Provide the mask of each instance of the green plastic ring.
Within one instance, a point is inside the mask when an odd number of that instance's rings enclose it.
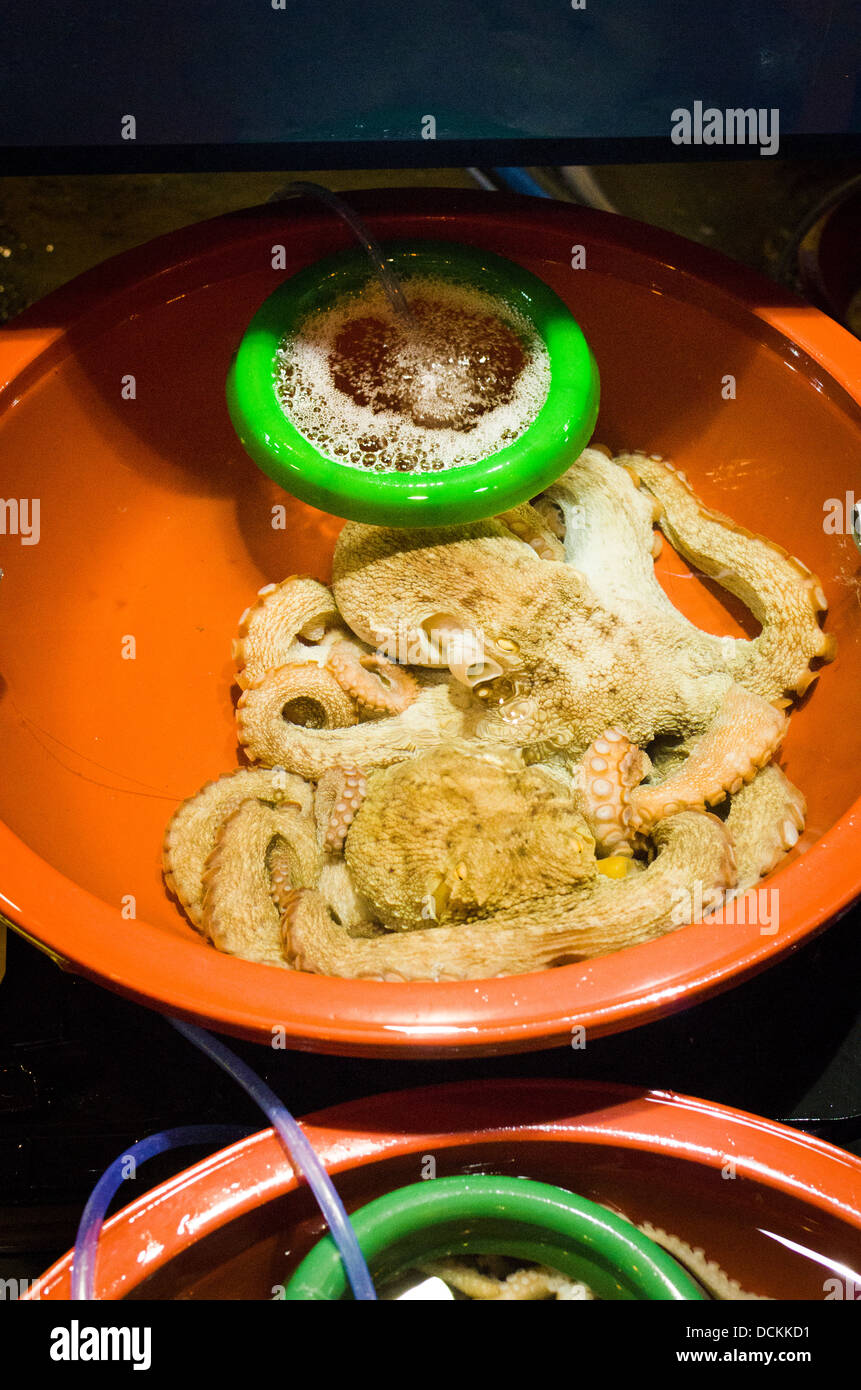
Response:
[[[513,262],[480,249],[451,242],[415,241],[387,243],[385,255],[399,275],[427,274],[482,289],[516,308],[536,328],[551,360],[548,396],[534,421],[514,443],[479,462],[434,473],[368,472],[324,456],[288,421],[275,390],[276,353],[280,344],[311,311],[361,288],[374,274],[363,250],[349,250],[318,261],[290,278],[263,303],[243,335],[226,380],[229,414],[244,449],[264,472],[291,494],[321,510],[354,520],[386,526],[425,527],[464,523],[500,513],[531,498],[555,481],[587,445],[598,413],[599,381],[597,366],[583,334],[564,302],[540,279]]]
[[[587,1284],[601,1300],[706,1300],[706,1295],[671,1256],[630,1223],[590,1201],[554,1186],[525,1179],[468,1175],[424,1181],[397,1190],[369,1203],[350,1216],[358,1241],[378,1288],[418,1263],[459,1255],[500,1254],[537,1262]],[[326,1235],[297,1267],[286,1289],[287,1301],[336,1300],[350,1297],[343,1263],[333,1239]]]

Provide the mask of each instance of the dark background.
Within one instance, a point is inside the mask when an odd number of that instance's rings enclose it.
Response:
[[[380,0],[367,4],[288,0],[277,10],[271,0],[210,0],[202,5],[179,5],[173,0],[123,0],[123,4],[51,0],[35,5],[19,1],[4,6],[0,106],[0,148],[6,147],[7,168],[23,172],[155,168],[326,167],[469,163],[463,142],[494,141],[497,152],[486,163],[552,163],[686,157],[668,138],[671,113],[676,107],[778,108],[786,153],[805,153],[804,138],[825,152],[837,136],[861,149],[861,13],[852,0],[675,0],[632,5],[631,0],[588,0],[577,10],[569,0],[440,0],[419,4]],[[137,122],[135,142],[122,139],[121,119],[131,113]],[[422,140],[422,117],[435,116],[438,142]],[[701,146],[695,158],[731,154]]]

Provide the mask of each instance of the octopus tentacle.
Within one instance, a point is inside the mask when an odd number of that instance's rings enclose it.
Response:
[[[678,769],[655,785],[639,785],[649,770],[649,758],[618,730],[610,729],[590,746],[577,772],[577,799],[602,851],[618,854],[633,854],[637,837],[648,833],[658,821],[683,809],[702,810],[741,790],[772,757],[784,736],[787,717],[761,698],[735,684],[728,689],[717,714],[705,733],[691,745],[690,753]]]
[[[401,666],[379,653],[366,653],[354,643],[341,640],[333,645],[328,655],[326,666],[349,696],[364,710],[373,713],[397,714],[407,708],[418,696],[419,686],[415,678]]]
[[[498,1274],[488,1273],[465,1259],[448,1259],[421,1263],[420,1269],[426,1276],[435,1276],[470,1299],[477,1301],[534,1301],[538,1300],[591,1301],[596,1297],[588,1286],[543,1266],[524,1267],[507,1274],[503,1271]],[[721,1301],[770,1301],[767,1296],[745,1291],[739,1282],[729,1275],[699,1247],[695,1248],[682,1239],[644,1221],[636,1228],[669,1252],[686,1268],[713,1299]]]
[[[310,647],[323,643],[328,629],[335,628],[337,637],[343,635],[343,624],[332,595],[326,586],[307,576],[291,576],[280,583],[266,585],[259,592],[257,602],[247,609],[240,620],[239,634],[233,645],[233,655],[237,670],[236,681],[244,689],[258,682],[269,670],[283,666],[292,661],[308,662]]]
[[[349,829],[366,793],[367,785],[365,775],[359,767],[342,767],[329,768],[319,780],[315,794],[314,813],[323,850],[328,853],[337,853],[341,851]]]
[[[457,696],[451,684],[424,687],[415,701],[400,714],[349,726],[315,729],[285,722],[281,714],[282,706],[275,697],[257,698],[264,693],[263,684],[244,693],[237,709],[238,738],[253,760],[281,766],[315,781],[332,765],[355,765],[364,771],[408,759],[447,738],[465,736],[472,732],[481,709],[475,710]]]
[[[315,665],[291,664],[272,670],[244,692],[237,705],[237,724],[239,741],[254,760],[270,764],[288,765],[278,755],[278,748],[288,737],[288,730],[301,729],[328,730],[352,727],[358,723],[358,715],[353,701],[330,672]]]
[[[637,827],[631,804],[631,793],[649,773],[651,765],[647,754],[632,743],[618,729],[609,729],[591,744],[576,772],[574,791],[577,803],[596,838],[597,851],[604,854],[633,855]]]
[[[705,507],[679,472],[661,458],[639,454],[622,456],[637,468],[647,488],[662,504],[661,528],[684,557],[741,599],[763,627],[757,638],[738,642],[726,665],[735,680],[771,700],[802,695],[818,675],[811,662],[830,662],[836,653],[836,640],[820,627],[820,616],[828,607],[820,579],[779,545],[749,531],[724,516]]]
[[[203,928],[216,948],[251,961],[286,966],[280,944],[280,914],[273,895],[286,894],[288,885],[308,888],[317,881],[321,862],[312,820],[293,807],[274,807],[257,800],[244,801],[224,822],[206,866],[203,881]]]
[[[352,936],[375,936],[380,934],[382,929],[375,919],[373,911],[367,900],[357,889],[347,866],[342,858],[331,858],[321,867],[317,888],[336,922]],[[283,913],[283,894],[275,898],[279,911]]]
[[[462,980],[524,973],[584,959],[649,940],[675,928],[679,896],[695,881],[723,891],[736,883],[735,861],[730,838],[722,822],[711,814],[683,812],[660,823],[655,832],[656,858],[645,871],[618,881],[595,879],[591,892],[563,892],[481,919],[419,931],[397,932],[370,940],[351,940],[333,921],[320,894],[312,889],[296,889],[287,895],[282,923],[283,947],[287,961],[297,969],[350,978],[380,978],[388,980]]]
[[[636,824],[641,831],[680,808],[696,809],[716,804],[728,793],[735,794],[770,760],[784,737],[788,721],[785,715],[760,697],[737,684],[728,689],[716,716],[704,735],[693,744],[689,755],[678,771],[657,785],[637,787],[630,798]]]
[[[463,1259],[452,1258],[422,1263],[420,1269],[426,1275],[438,1278],[470,1299],[478,1301],[538,1301],[545,1300],[572,1301],[591,1301],[595,1296],[587,1285],[563,1275],[548,1267],[539,1265],[519,1268],[508,1274],[502,1272],[498,1275],[486,1273],[475,1264]]]
[[[563,542],[566,534],[566,526],[564,516],[559,506],[545,495],[542,494],[532,500],[531,506],[537,512],[545,526],[555,538]],[[564,544],[563,546],[563,559],[564,557]]]
[[[768,1296],[745,1291],[737,1280],[728,1275],[715,1261],[709,1259],[702,1247],[693,1247],[682,1239],[646,1221],[639,1224],[638,1229],[675,1257],[697,1280],[712,1298],[722,1301],[771,1301]]]
[[[680,618],[654,574],[654,526],[661,506],[641,489],[639,476],[631,467],[611,465],[603,451],[590,446],[544,495],[546,502],[559,508],[564,526],[565,560],[587,579],[593,592],[610,608],[633,601],[639,605],[645,603],[674,618]]]
[[[754,885],[760,877],[770,872],[797,843],[804,828],[806,812],[805,798],[776,764],[770,764],[734,796],[725,823],[735,843],[740,889]]]
[[[254,799],[297,807],[303,814],[310,815],[312,807],[312,791],[305,779],[289,774],[281,767],[241,769],[210,782],[181,804],[168,824],[163,847],[163,871],[167,887],[178,900],[193,926],[202,931],[203,903],[203,876],[206,863],[214,848],[223,823],[245,800]]]
[[[561,561],[565,559],[565,552],[553,525],[552,517],[548,519],[539,509],[527,502],[497,516],[496,520],[529,546],[542,560]]]

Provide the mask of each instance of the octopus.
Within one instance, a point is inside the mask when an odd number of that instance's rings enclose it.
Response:
[[[385,529],[347,522],[336,545],[331,588],[301,575],[266,587],[242,617],[235,647],[238,740],[252,765],[211,784],[181,806],[168,827],[164,852],[165,879],[194,926],[218,948],[252,960],[315,973],[396,981],[488,978],[556,967],[643,943],[685,924],[678,907],[698,887],[720,897],[750,888],[796,844],[804,827],[805,799],[775,762],[794,701],[806,693],[836,649],[820,622],[828,606],[818,578],[782,548],[706,508],[674,466],[658,456],[592,447],[542,497],[488,520],[433,530]],[[653,565],[665,537],[690,564],[744,602],[761,629],[753,638],[718,637],[697,628],[669,601]]]
[[[474,1256],[470,1258],[457,1257],[426,1262],[418,1267],[424,1276],[436,1277],[471,1301],[593,1301],[597,1296],[588,1285],[542,1265],[524,1265],[519,1261],[499,1256]],[[772,1301],[766,1296],[747,1291],[702,1250],[646,1221],[637,1225],[637,1229],[667,1251],[693,1276],[710,1299],[718,1301]]]

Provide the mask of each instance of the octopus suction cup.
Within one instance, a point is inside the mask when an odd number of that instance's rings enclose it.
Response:
[[[361,293],[376,279],[364,250],[351,250],[320,260],[290,278],[264,302],[245,331],[227,378],[227,405],[242,446],[260,468],[288,492],[320,510],[355,521],[394,527],[429,527],[467,523],[503,512],[535,496],[559,477],[587,445],[597,417],[600,387],[597,366],[583,333],[563,301],[537,276],[505,258],[457,242],[413,241],[387,244],[385,258],[402,282],[417,277],[485,292],[524,321],[546,355],[547,389],[537,413],[513,441],[475,461],[430,471],[378,471],[346,463],[316,447],[288,417],[279,393],[279,349],[314,312]]]

